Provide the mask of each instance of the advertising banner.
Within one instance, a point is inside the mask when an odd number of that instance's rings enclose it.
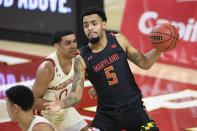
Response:
[[[120,32],[127,36],[133,47],[134,47],[144,54],[151,50],[152,48],[150,41],[150,33],[154,26],[158,24],[165,23],[169,23],[175,26],[179,31],[180,38],[179,42],[177,46],[174,50],[167,52],[162,53],[162,54],[158,60],[149,71],[143,71],[131,64],[131,69],[134,74],[139,87],[142,91],[144,97],[144,101],[145,105],[153,118],[156,122],[161,131],[197,131],[197,84],[196,80],[197,70],[197,6],[197,0],[131,0],[127,0],[123,18]]]
[[[149,35],[152,29],[156,24],[165,23],[170,23],[176,26],[179,30],[180,40],[175,50],[171,51],[167,53],[163,53],[160,59],[161,62],[175,64],[180,66],[189,67],[197,69],[197,55],[196,51],[197,43],[197,0],[167,0],[163,1],[153,0],[134,0],[130,1],[128,0],[126,4],[124,15],[122,22],[121,32],[127,36],[131,42],[133,46],[144,53],[152,48],[150,42]]]

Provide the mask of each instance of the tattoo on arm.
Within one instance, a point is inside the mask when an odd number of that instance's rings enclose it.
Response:
[[[76,90],[77,86],[81,86],[80,87],[82,86],[83,88],[84,83],[84,79],[82,78],[82,74],[80,70],[80,68],[84,67],[83,66],[82,63],[79,58],[77,58],[75,59],[74,68],[74,74],[75,72],[73,83],[72,90],[70,91],[74,92]]]
[[[80,60],[80,59],[76,57],[74,65],[74,73],[75,73],[74,75],[72,87],[71,92],[67,97],[66,96],[64,100],[63,98],[64,108],[70,107],[78,103],[81,99],[83,91],[84,83],[84,78],[83,74],[84,75],[82,70],[83,65]]]
[[[71,107],[76,104],[78,103],[78,102],[76,97],[72,95],[72,93],[69,94],[69,95],[64,98],[66,99],[63,99],[64,107],[62,108],[66,108]]]
[[[130,60],[137,65],[138,65],[140,60],[139,55],[140,54],[135,53],[131,53],[133,54],[128,55],[128,59]]]

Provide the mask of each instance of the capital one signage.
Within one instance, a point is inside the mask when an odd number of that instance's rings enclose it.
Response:
[[[197,12],[197,0],[167,0],[163,1],[153,0],[131,0],[133,1],[127,0],[126,6],[122,22],[121,33],[125,34],[128,38],[133,46],[143,53],[145,53],[152,48],[150,43],[149,34],[154,26],[161,23],[170,23],[176,26],[179,30],[180,39],[179,43],[176,48],[172,51],[162,54],[159,61],[162,62],[197,69]]]

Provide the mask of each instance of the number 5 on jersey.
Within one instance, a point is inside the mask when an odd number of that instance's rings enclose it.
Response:
[[[112,80],[108,80],[108,83],[110,86],[118,83],[118,80],[116,74],[114,72],[114,67],[112,66],[110,66],[104,69],[105,73],[105,74],[107,78],[108,79],[112,78]]]

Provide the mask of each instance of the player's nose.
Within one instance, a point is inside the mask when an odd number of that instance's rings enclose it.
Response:
[[[88,30],[91,31],[94,29],[94,26],[90,24],[88,27]]]
[[[77,42],[73,42],[71,46],[72,50],[73,49],[77,48]]]

